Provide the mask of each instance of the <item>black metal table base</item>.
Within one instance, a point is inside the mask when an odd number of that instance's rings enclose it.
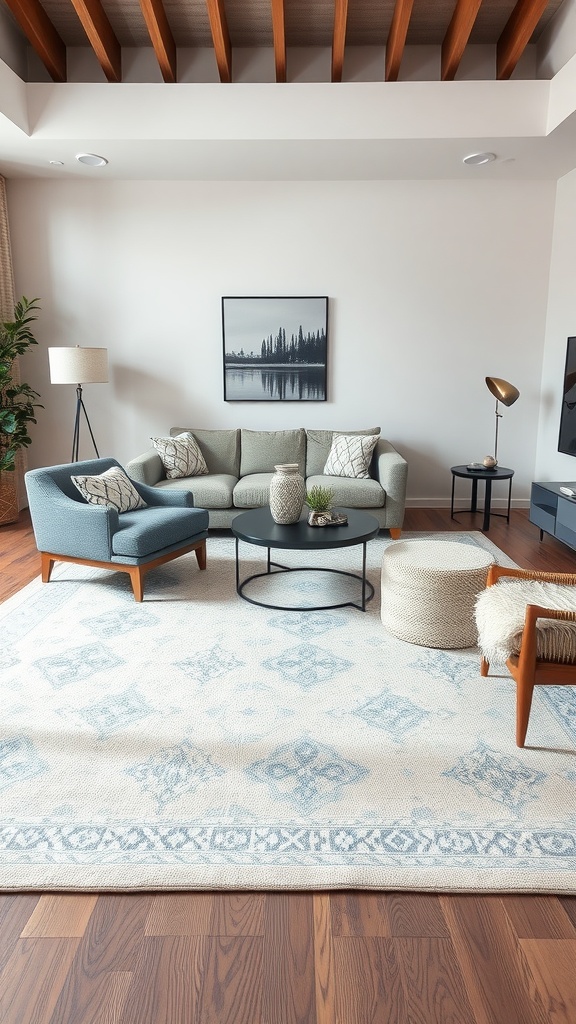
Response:
[[[355,607],[362,611],[366,611],[366,605],[374,595],[374,587],[366,577],[366,541],[362,545],[363,550],[362,565],[362,575],[331,568],[318,566],[294,567],[288,567],[272,561],[270,555],[271,548],[267,548],[267,567],[266,572],[256,573],[249,576],[241,582],[240,578],[239,555],[239,539],[236,537],[236,592],[243,600],[258,606],[273,610],[300,611],[314,611],[334,609],[344,607]],[[357,580],[361,585],[361,602],[350,601],[336,602],[320,605],[288,606],[264,602],[247,596],[244,592],[244,588],[253,580],[291,572],[327,572]]]

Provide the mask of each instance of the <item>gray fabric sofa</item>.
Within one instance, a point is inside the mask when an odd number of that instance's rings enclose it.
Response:
[[[198,429],[194,427],[172,427],[169,432],[171,436],[187,431],[193,434],[202,452],[209,471],[206,475],[167,480],[161,460],[154,447],[126,464],[126,470],[131,478],[149,486],[192,491],[195,506],[209,510],[209,528],[229,528],[235,516],[246,510],[267,505],[269,501],[269,484],[275,465],[283,463],[298,463],[308,489],[317,484],[334,490],[334,505],[365,510],[374,515],[382,528],[389,529],[395,537],[400,535],[404,515],[407,473],[407,463],[390,442],[381,438],[377,442],[370,468],[370,480],[324,475],[323,471],[331,446],[334,433],[379,435],[379,427],[363,430],[314,430],[298,429],[267,431],[256,431],[245,429]]]

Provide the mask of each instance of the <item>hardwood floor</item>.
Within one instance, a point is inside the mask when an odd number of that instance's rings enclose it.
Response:
[[[102,894],[0,894],[0,1021],[4,1024],[574,1024],[576,1020],[576,897],[493,895],[489,896],[347,891],[310,893],[252,892]],[[513,511],[509,526],[503,518],[493,518],[488,536],[522,566],[576,572],[576,553],[547,537],[542,544],[525,511]],[[17,525],[0,528],[0,601],[8,598],[39,573],[39,563],[27,513]],[[452,522],[447,510],[411,510],[406,515],[405,530],[481,529],[481,515],[464,514]]]

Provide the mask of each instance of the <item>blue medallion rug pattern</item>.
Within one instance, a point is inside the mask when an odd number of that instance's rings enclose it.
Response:
[[[273,610],[249,604],[235,595],[233,538],[219,535],[208,538],[206,572],[199,572],[193,553],[149,573],[143,604],[135,604],[127,577],[81,566],[57,564],[51,584],[35,581],[0,607],[3,643],[0,655],[0,890],[26,889],[375,888],[451,891],[576,892],[576,694],[570,686],[536,691],[525,750],[514,746],[514,684],[503,666],[493,665],[488,679],[480,678],[478,650],[433,650],[405,643],[384,632],[380,618],[380,568],[387,537],[368,543],[368,574],[376,592],[365,613],[351,607],[327,611]],[[292,572],[254,581],[253,596],[281,605],[326,604],[335,587],[355,587],[354,580],[332,573]],[[361,548],[316,553],[323,567],[359,573]],[[506,564],[512,564],[481,533],[403,535],[480,545]],[[243,546],[243,575],[263,571],[266,551]],[[284,564],[302,565],[302,554],[282,551]]]

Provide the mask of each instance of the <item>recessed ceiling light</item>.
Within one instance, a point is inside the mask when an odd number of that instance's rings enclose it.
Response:
[[[494,161],[496,158],[496,154],[489,152],[480,152],[471,154],[463,158],[463,163],[469,165],[482,165]]]
[[[76,155],[77,161],[83,164],[96,167],[105,166],[109,161],[105,158],[96,154],[86,153],[81,153]]]
[[[49,163],[52,166],[64,166],[63,161],[57,160],[50,160]]]

